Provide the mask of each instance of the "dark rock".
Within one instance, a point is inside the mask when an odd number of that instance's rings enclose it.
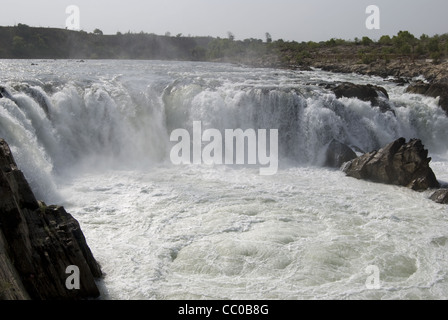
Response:
[[[448,204],[448,189],[440,189],[435,192],[435,193],[431,195],[430,199],[438,203],[444,204]]]
[[[12,262],[6,249],[8,247],[7,242],[4,236],[1,227],[0,229],[0,300],[29,300],[30,298],[23,284],[17,271]]]
[[[393,111],[385,100],[388,100],[389,98],[387,91],[383,87],[371,85],[370,84],[364,85],[355,84],[347,82],[345,82],[331,89],[335,94],[337,98],[345,97],[350,98],[357,98],[363,101],[370,102],[373,107],[379,107],[382,112]]]
[[[364,101],[370,101],[373,105],[377,105],[378,99],[380,96],[379,92],[384,95],[385,98],[389,98],[387,91],[382,87],[370,85],[370,84],[366,85],[352,84],[354,83],[345,82],[332,89],[335,94],[337,98],[345,97],[352,98],[357,98]]]
[[[336,168],[340,168],[342,165],[344,163],[354,159],[357,157],[356,153],[349,147],[345,144],[333,139],[330,143],[327,149],[326,154],[325,166]]]
[[[435,98],[440,97],[439,104],[444,111],[448,114],[448,83],[423,83],[419,82],[421,83],[416,83],[409,86],[406,90],[406,92],[411,93],[420,94]]]
[[[401,78],[403,77],[397,77],[399,78],[395,78],[388,81],[398,84],[396,85],[398,86],[403,86],[407,84],[409,84],[409,79]]]
[[[13,100],[13,98],[6,88],[2,86],[0,86],[0,93],[2,96],[3,97],[8,99]]]
[[[427,152],[419,139],[412,139],[407,144],[404,138],[400,138],[386,146],[378,151],[374,151],[363,155],[351,161],[344,166],[343,171],[349,176],[361,179],[388,184],[405,186],[418,191],[425,190],[429,188],[437,188],[440,186],[432,170],[428,165],[432,158],[428,158],[428,150]]]
[[[47,206],[42,202],[37,201],[22,172],[18,169],[10,150],[5,141],[0,138],[0,298],[9,299],[37,299],[41,300],[58,299],[80,299],[99,296],[99,291],[94,280],[102,275],[100,267],[94,258],[87,244],[79,224],[63,207],[53,206]],[[79,270],[80,282],[80,289],[69,290],[66,286],[66,281],[70,274],[66,274],[66,268],[72,265],[77,266]]]
[[[428,90],[431,85],[428,83],[424,83],[420,81],[410,85],[406,88],[406,92],[408,93],[421,94],[425,94]]]

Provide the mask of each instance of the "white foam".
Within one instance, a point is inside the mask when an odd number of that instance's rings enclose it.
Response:
[[[79,218],[92,249],[105,269],[108,298],[119,299],[175,299],[179,298],[244,299],[370,298],[374,296],[386,299],[407,296],[411,292],[418,298],[443,298],[446,286],[445,276],[447,267],[446,251],[447,209],[427,199],[426,193],[416,193],[405,188],[370,183],[346,177],[339,171],[315,168],[294,168],[280,171],[275,178],[260,176],[252,169],[212,168],[205,166],[167,167],[154,168],[151,172],[114,172],[98,175],[85,175],[63,190],[71,212]],[[378,265],[383,286],[377,292],[367,291],[365,267]]]

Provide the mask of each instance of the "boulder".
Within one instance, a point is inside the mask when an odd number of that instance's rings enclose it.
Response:
[[[364,101],[369,101],[373,104],[377,104],[377,100],[380,96],[379,92],[384,95],[385,98],[389,98],[387,91],[382,87],[372,85],[368,84],[366,85],[354,84],[349,82],[345,82],[335,86],[332,90],[335,94],[337,98],[345,97],[352,98],[357,98]]]
[[[343,170],[348,176],[371,181],[388,184],[405,186],[417,191],[421,191],[430,188],[436,188],[441,187],[429,165],[431,158],[428,158],[428,151],[424,149],[421,140],[417,139],[411,139],[407,144],[405,138],[400,138],[377,151],[373,151],[365,154],[353,160],[345,165]]]
[[[435,98],[440,97],[439,104],[444,111],[448,114],[448,83],[427,83],[420,82],[409,85],[405,92],[411,93],[420,94]]]
[[[388,100],[389,98],[387,91],[383,87],[371,85],[370,84],[364,85],[356,84],[345,82],[331,89],[335,94],[337,98],[345,97],[350,98],[356,98],[367,102],[371,102],[371,105],[375,107],[379,107],[382,112],[393,111],[388,104],[384,99],[379,99],[382,97]]]
[[[438,203],[443,204],[448,204],[448,189],[439,189],[431,195],[430,199]]]
[[[335,168],[340,168],[342,165],[344,163],[354,159],[358,156],[356,154],[349,146],[334,139],[330,143],[327,149],[326,153],[325,166]]]
[[[48,206],[44,203],[37,201],[22,172],[18,169],[9,147],[5,141],[0,138],[0,299],[7,299],[20,300],[24,299],[53,300],[80,299],[98,297],[100,293],[96,285],[95,279],[100,278],[102,274],[100,266],[94,258],[78,223],[75,219],[60,206]],[[79,268],[80,289],[68,289],[66,285],[67,278],[71,275],[66,272],[68,266],[75,266]]]

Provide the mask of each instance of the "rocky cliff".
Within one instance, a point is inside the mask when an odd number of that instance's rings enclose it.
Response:
[[[100,293],[94,279],[100,278],[102,274],[99,264],[95,260],[78,223],[62,206],[47,206],[44,202],[37,201],[23,174],[18,168],[8,145],[4,140],[0,138],[0,300],[15,300],[34,299],[39,300],[80,299],[98,297]],[[67,268],[73,265],[79,272]],[[74,284],[79,282],[79,288]]]

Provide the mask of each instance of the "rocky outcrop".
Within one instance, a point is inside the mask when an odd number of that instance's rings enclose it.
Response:
[[[102,276],[100,266],[94,258],[78,223],[63,207],[46,205],[42,202],[37,201],[23,174],[17,167],[9,147],[5,141],[0,138],[0,299],[36,299],[40,300],[67,299],[80,299],[99,296],[100,292],[94,280]],[[67,288],[66,283],[72,272],[66,273],[69,266],[76,266],[79,270],[79,289]]]
[[[442,109],[448,114],[448,83],[423,83],[419,83],[411,84],[406,90],[406,92],[411,93],[420,94],[435,98],[440,97],[439,102]]]
[[[431,195],[430,199],[438,203],[443,204],[448,204],[448,189],[439,189]]]
[[[432,158],[428,158],[428,151],[424,149],[421,140],[413,139],[406,143],[405,138],[401,138],[376,151],[367,153],[351,161],[344,166],[343,171],[349,176],[370,181],[388,184],[405,186],[415,190],[420,191],[432,188],[437,188],[440,186],[429,164]]]
[[[353,160],[358,156],[356,154],[349,146],[334,139],[330,143],[326,152],[325,166],[335,168],[340,168],[343,163]]]

